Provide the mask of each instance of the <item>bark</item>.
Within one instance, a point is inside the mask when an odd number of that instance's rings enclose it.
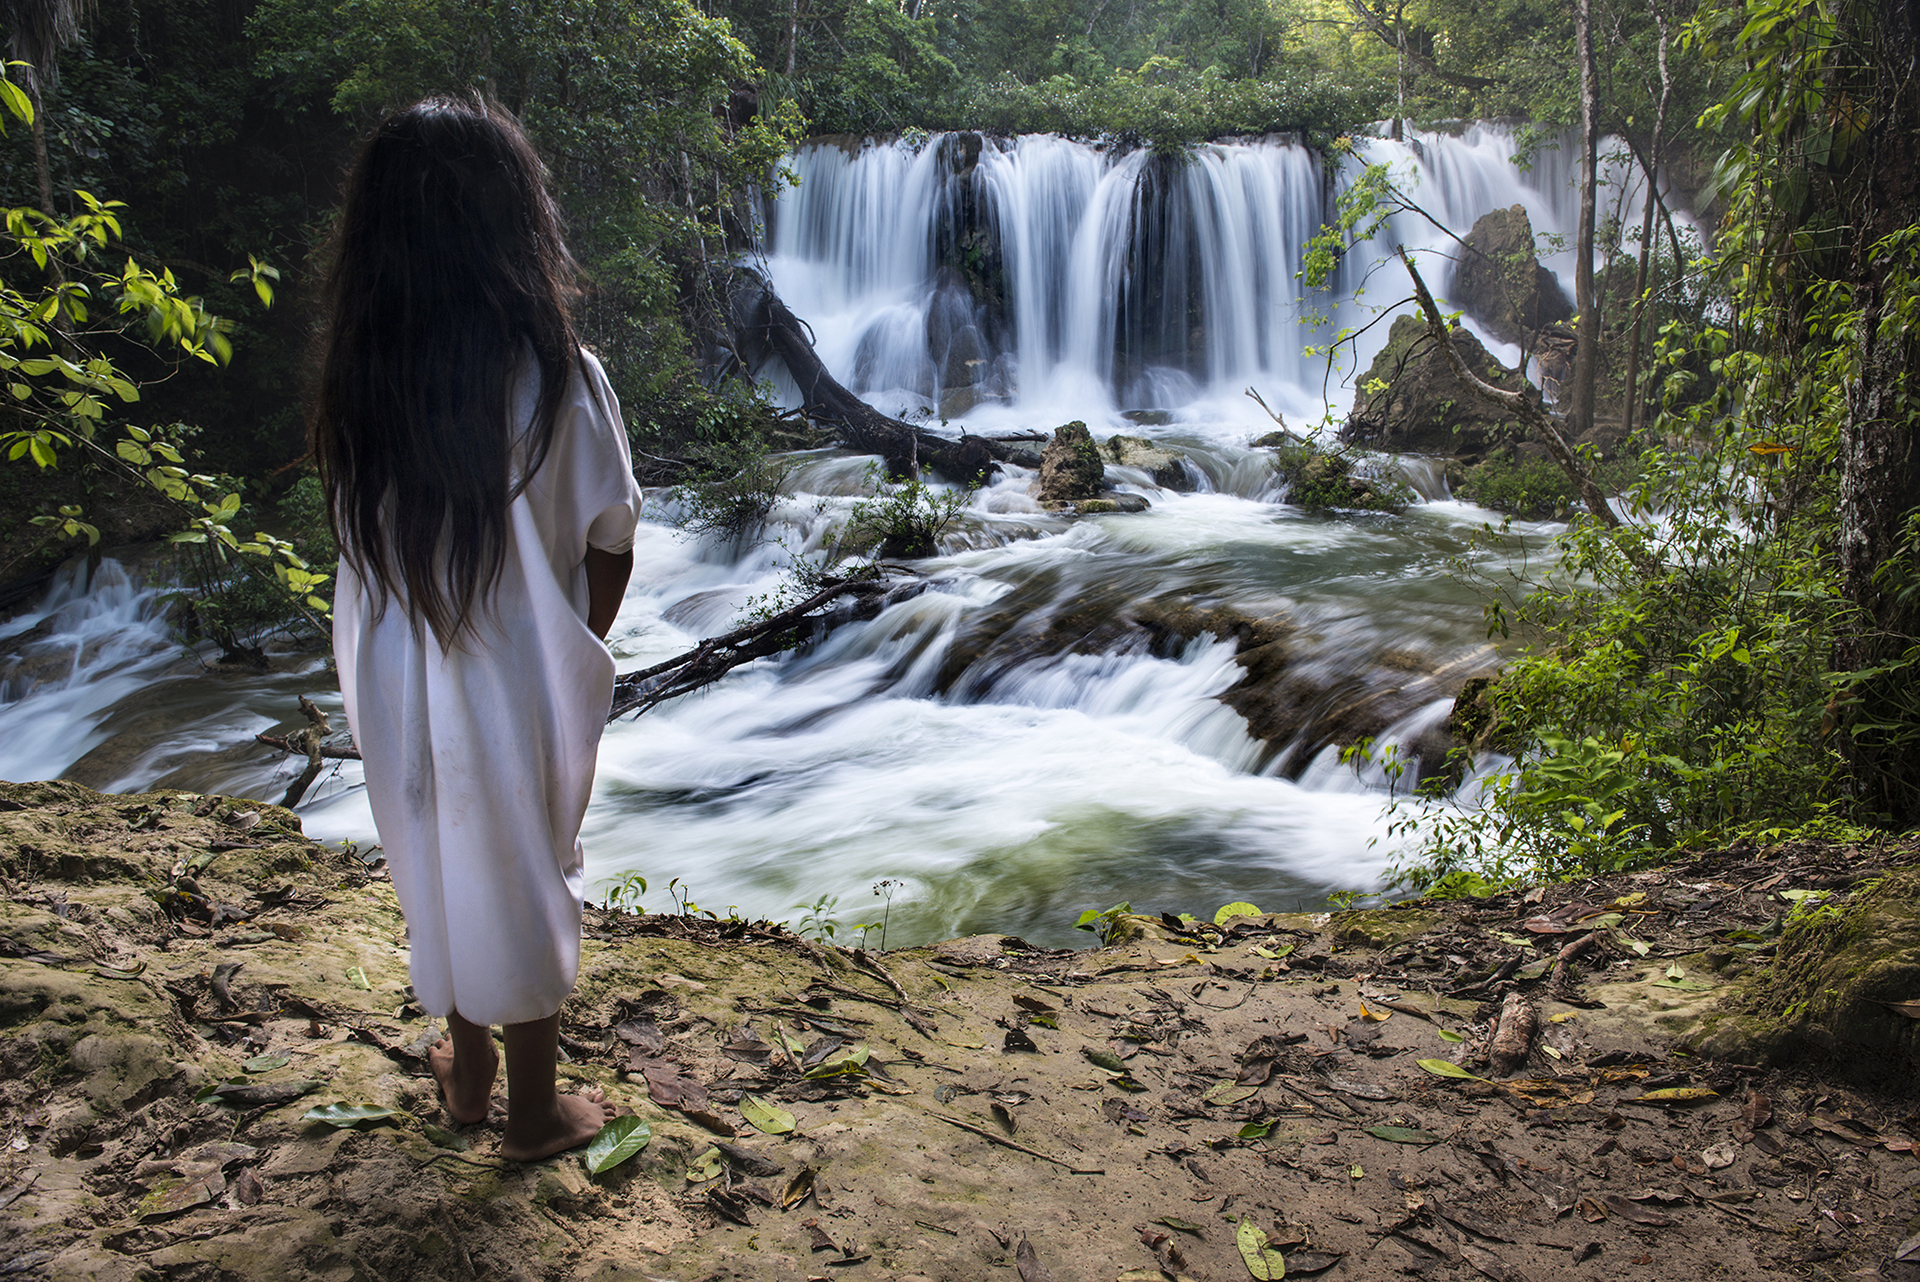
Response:
[[[1552,456],[1579,489],[1592,514],[1610,528],[1622,524],[1598,486],[1584,468],[1541,404],[1533,395],[1506,390],[1482,381],[1469,370],[1451,341],[1447,326],[1426,284],[1403,248],[1397,251],[1411,277],[1428,330],[1465,391],[1518,417],[1536,432]]]
[[[1571,434],[1577,439],[1592,426],[1596,391],[1600,333],[1600,318],[1594,278],[1594,254],[1596,230],[1598,124],[1592,30],[1591,0],[1575,0],[1575,23],[1581,116],[1581,193],[1575,260],[1576,347],[1571,392],[1566,414]]]
[[[817,355],[805,327],[764,281],[756,280],[736,293],[736,325],[753,346],[779,358],[799,386],[807,416],[837,425],[842,441],[856,449],[882,456],[893,476],[911,476],[922,463],[963,486],[979,484],[996,469],[995,459],[1005,453],[983,438],[965,434],[957,441],[926,432],[876,411],[833,378]]]
[[[1658,177],[1665,115],[1671,91],[1665,14],[1656,3],[1652,12],[1659,36],[1658,59],[1660,86],[1653,128],[1647,154],[1643,159],[1647,187],[1641,232],[1635,290],[1635,308],[1629,334],[1623,415],[1623,437],[1631,437],[1636,411],[1641,401],[1638,382],[1641,338],[1648,308],[1648,280],[1654,231],[1654,213],[1659,204]]]
[[[1835,644],[1835,670],[1857,676],[1841,722],[1841,745],[1854,795],[1871,814],[1883,815],[1900,828],[1920,822],[1920,710],[1911,674],[1898,667],[1920,642],[1920,592],[1915,592],[1917,551],[1908,540],[1920,511],[1920,449],[1911,397],[1920,377],[1920,336],[1897,318],[1913,300],[1899,292],[1904,276],[1883,246],[1886,237],[1920,222],[1920,93],[1908,71],[1915,51],[1912,6],[1896,5],[1909,11],[1879,26],[1871,9],[1856,9],[1855,21],[1870,24],[1863,36],[1874,52],[1858,97],[1872,104],[1869,128],[1853,162],[1860,200],[1859,231],[1849,271],[1863,317],[1855,329],[1859,373],[1849,392],[1841,444],[1841,511],[1837,551],[1843,592],[1853,608]]]
[[[329,729],[329,716],[304,696],[299,696],[299,707],[311,724],[294,740],[307,755],[307,765],[289,787],[281,803],[284,808],[291,809],[298,804],[321,771],[323,756],[322,742]]]
[[[1489,1042],[1489,1058],[1495,1072],[1502,1076],[1510,1075],[1528,1059],[1537,1023],[1537,1015],[1528,998],[1519,992],[1510,992],[1504,999],[1495,1030]]]

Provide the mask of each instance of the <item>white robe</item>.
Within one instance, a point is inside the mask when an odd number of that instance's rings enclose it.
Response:
[[[619,407],[598,360],[585,352],[559,407],[551,449],[532,480],[511,505],[503,569],[488,610],[453,653],[442,650],[428,629],[411,627],[405,601],[392,599],[376,620],[368,588],[342,560],[335,594],[333,643],[348,720],[362,754],[371,809],[408,927],[415,998],[432,1015],[456,1011],[477,1025],[519,1023],[554,1015],[572,988],[578,967],[584,876],[579,836],[615,675],[613,657],[586,625],[589,600],[583,561],[589,547],[617,553],[631,548],[641,503]],[[521,380],[515,396],[517,423],[530,423],[538,377]]]

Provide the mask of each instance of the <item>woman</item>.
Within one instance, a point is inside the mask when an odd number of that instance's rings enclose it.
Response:
[[[363,756],[371,808],[408,926],[415,999],[450,1026],[430,1057],[452,1119],[465,1124],[486,1118],[497,1065],[489,1025],[503,1024],[509,1101],[501,1155],[528,1162],[586,1143],[613,1112],[600,1097],[556,1094],[558,1011],[577,975],[583,883],[579,835],[615,670],[604,642],[625,588],[641,498],[617,404],[597,359],[580,349],[570,313],[579,282],[538,157],[515,120],[483,101],[433,98],[391,116],[366,142],[349,176],[327,284],[329,312],[311,439],[342,553],[334,609],[334,647],[349,722]]]

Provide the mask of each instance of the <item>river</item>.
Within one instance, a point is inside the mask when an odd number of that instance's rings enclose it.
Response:
[[[1232,644],[1202,636],[1171,654],[1126,641],[1099,652],[1013,642],[1079,610],[1123,617],[1131,603],[1187,598],[1290,621],[1308,669],[1332,682],[1496,661],[1485,640],[1480,597],[1454,575],[1461,558],[1489,573],[1548,550],[1556,526],[1516,526],[1504,541],[1473,538],[1498,516],[1451,499],[1438,468],[1420,459],[1396,464],[1424,497],[1404,514],[1309,515],[1286,504],[1268,456],[1249,442],[1273,425],[1241,392],[1253,385],[1297,427],[1345,410],[1352,390],[1302,347],[1328,341],[1311,312],[1346,326],[1372,319],[1358,290],[1393,241],[1430,248],[1438,233],[1408,220],[1347,258],[1340,293],[1316,303],[1293,280],[1299,248],[1321,216],[1318,164],[1302,149],[1274,139],[1204,148],[1143,215],[1144,160],[1049,138],[987,144],[967,175],[976,221],[993,229],[1003,295],[930,329],[929,313],[954,291],[938,280],[939,209],[958,180],[930,159],[939,143],[804,148],[793,160],[803,182],[773,204],[764,263],[786,301],[813,325],[828,366],[877,406],[937,418],[957,366],[926,337],[974,328],[973,403],[943,430],[1049,429],[1070,418],[1148,438],[1188,460],[1187,490],[1112,467],[1109,479],[1151,501],[1147,512],[1070,518],[1040,512],[1016,466],[968,497],[963,520],[919,568],[928,590],[798,656],[740,669],[712,688],[609,727],[583,837],[596,892],[631,871],[648,879],[647,906],[664,909],[676,878],[702,909],[784,919],[826,898],[842,930],[888,916],[888,945],[996,930],[1052,946],[1086,942],[1077,915],[1114,904],[1204,914],[1237,899],[1268,909],[1314,908],[1338,891],[1376,891],[1395,854],[1383,814],[1388,780],[1339,766],[1332,748],[1261,743],[1217,696],[1239,677]],[[65,571],[43,603],[0,624],[0,646],[17,655],[0,684],[0,779],[69,778],[114,791],[170,786],[277,800],[297,767],[252,743],[254,733],[295,728],[299,693],[338,713],[339,697],[322,656],[281,656],[269,674],[212,669],[169,634],[164,590],[113,562]],[[731,626],[748,603],[777,591],[791,557],[815,554],[861,494],[870,460],[823,452],[795,456],[782,500],[757,537],[726,545],[683,535],[666,492],[650,493],[635,577],[609,640],[622,671],[645,667]],[[1563,161],[1515,169],[1508,135],[1489,127],[1368,147],[1411,168],[1432,208],[1460,232],[1486,209],[1523,202],[1541,231],[1565,231],[1573,214]],[[331,766],[300,808],[308,832],[324,840],[375,840],[356,763]],[[1116,299],[1166,299],[1178,289],[1181,315],[1208,321],[1169,340]],[[1382,737],[1410,742],[1447,711],[1443,696],[1411,710]],[[1188,250],[1153,258],[1136,247],[1146,228],[1185,227]],[[1369,360],[1382,324],[1345,361]]]

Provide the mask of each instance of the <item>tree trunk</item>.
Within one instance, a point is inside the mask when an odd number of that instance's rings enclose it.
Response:
[[[1664,13],[1656,2],[1653,12],[1659,38],[1658,59],[1660,86],[1653,129],[1644,165],[1647,187],[1641,232],[1635,290],[1635,306],[1628,342],[1623,414],[1623,437],[1631,437],[1637,408],[1641,402],[1638,384],[1641,337],[1648,307],[1648,279],[1654,233],[1654,215],[1659,204],[1658,179],[1665,114],[1670,96],[1671,80],[1668,62],[1667,25]]]
[[[1898,666],[1920,640],[1920,557],[1913,522],[1920,519],[1920,426],[1910,401],[1920,384],[1920,336],[1899,321],[1904,273],[1893,269],[1886,237],[1920,223],[1920,93],[1908,71],[1916,46],[1912,5],[1895,3],[1885,22],[1867,5],[1853,10],[1861,43],[1875,46],[1857,99],[1871,104],[1868,127],[1854,161],[1861,207],[1849,276],[1863,315],[1855,331],[1859,374],[1848,395],[1841,445],[1841,511],[1837,553],[1844,595],[1853,608],[1835,643],[1835,670],[1856,675],[1839,735],[1853,793],[1866,810],[1904,829],[1920,821],[1920,695],[1911,672]]]
[[[51,218],[58,218],[54,206],[49,157],[45,135],[44,116],[40,94],[36,90],[32,95],[34,111],[30,128],[41,208]]]
[[[1576,347],[1571,392],[1565,411],[1569,432],[1576,440],[1592,427],[1596,394],[1600,331],[1600,318],[1594,278],[1594,258],[1596,227],[1598,125],[1592,30],[1591,0],[1575,0],[1575,23],[1581,115],[1581,193],[1575,264]]]
[[[803,324],[783,303],[765,281],[755,278],[735,292],[735,323],[747,345],[778,357],[799,387],[808,416],[836,424],[846,445],[885,458],[890,475],[913,476],[922,462],[955,482],[966,485],[980,484],[995,469],[995,448],[982,438],[964,434],[957,442],[925,431],[876,411],[835,380],[818,357]]]

